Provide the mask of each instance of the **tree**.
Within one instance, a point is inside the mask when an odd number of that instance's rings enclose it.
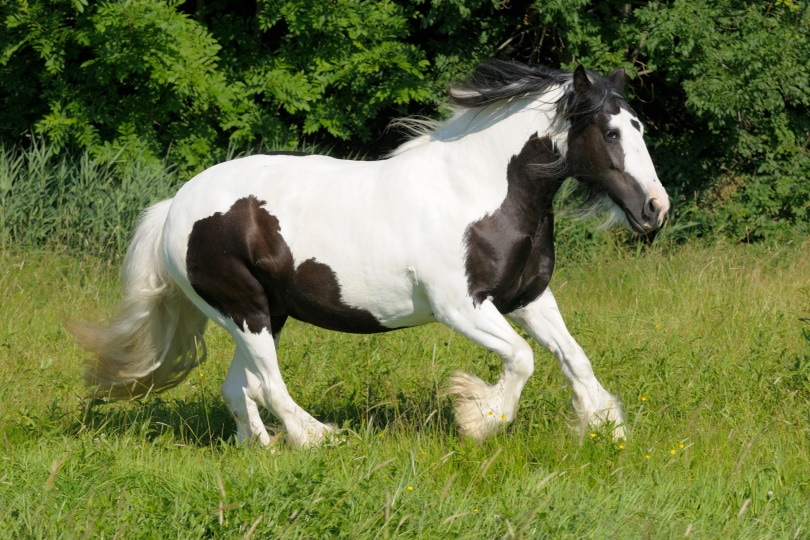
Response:
[[[0,143],[23,146],[40,137],[61,151],[85,150],[101,163],[149,159],[162,166],[164,159],[187,175],[220,159],[231,149],[239,151],[264,146],[287,148],[309,142],[340,155],[376,157],[396,144],[389,133],[380,138],[391,118],[411,114],[437,115],[446,84],[467,74],[482,58],[497,57],[571,68],[579,64],[603,72],[624,66],[630,78],[629,100],[648,125],[648,138],[662,178],[679,203],[676,211],[699,223],[696,234],[722,233],[738,240],[769,238],[789,226],[808,232],[810,101],[810,4],[792,0],[770,0],[755,5],[739,0],[510,0],[198,0],[194,3],[154,0],[91,2],[84,0],[10,0],[0,5]]]

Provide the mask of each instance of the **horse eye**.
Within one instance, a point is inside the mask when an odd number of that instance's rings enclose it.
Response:
[[[619,131],[615,129],[608,129],[603,134],[605,139],[610,141],[619,139]]]

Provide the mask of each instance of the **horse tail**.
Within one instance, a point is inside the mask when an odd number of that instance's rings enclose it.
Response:
[[[163,230],[171,202],[169,198],[145,210],[124,259],[122,275],[123,298],[114,316],[104,325],[71,322],[67,324],[79,345],[95,355],[85,363],[85,382],[95,389],[94,395],[111,399],[137,398],[174,387],[182,381],[192,369],[204,360],[206,352],[203,336],[207,317],[192,304],[169,274],[162,251]]]

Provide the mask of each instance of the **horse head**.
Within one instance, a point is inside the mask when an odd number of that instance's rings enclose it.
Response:
[[[591,202],[602,200],[616,217],[623,218],[635,232],[648,232],[662,226],[670,206],[669,198],[658,177],[643,138],[643,126],[624,98],[624,69],[617,69],[606,78],[590,74],[580,65],[574,72],[568,102],[570,129],[568,135],[568,162],[570,174],[580,182]]]

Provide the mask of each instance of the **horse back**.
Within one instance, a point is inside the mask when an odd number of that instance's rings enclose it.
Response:
[[[423,193],[413,197],[410,207],[407,196],[397,196],[397,189],[385,194],[385,181],[379,179],[379,166],[372,162],[347,162],[320,157],[266,156],[231,162],[209,169],[183,187],[175,197],[166,227],[165,250],[176,275],[212,308],[255,333],[268,326],[270,317],[290,316],[323,327],[339,331],[367,333],[420,324],[434,320],[424,286],[427,276],[423,273],[437,264],[422,264],[424,259],[443,259],[444,266],[455,263],[461,276],[461,231],[435,240],[457,243],[455,258],[444,252],[429,258],[431,238],[425,238],[417,222],[424,207]]]

